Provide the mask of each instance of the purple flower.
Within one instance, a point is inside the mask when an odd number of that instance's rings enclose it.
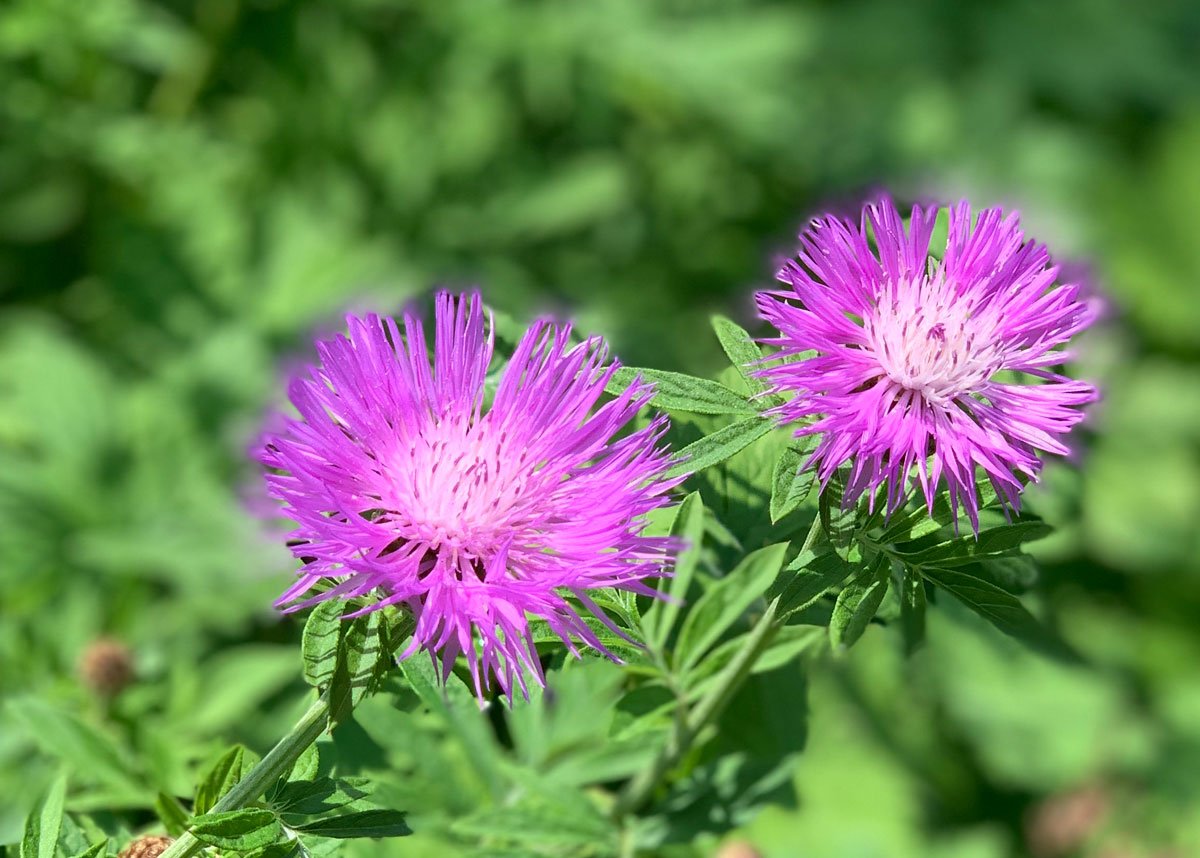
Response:
[[[757,294],[759,311],[781,334],[765,342],[778,347],[781,361],[758,371],[786,401],[771,411],[788,423],[801,423],[795,434],[821,436],[807,466],[815,465],[823,486],[847,462],[843,500],[846,505],[886,484],[888,514],[906,503],[910,486],[919,487],[930,509],[944,480],[953,510],[962,505],[978,531],[977,469],[987,476],[1005,507],[1016,512],[1025,480],[1036,480],[1042,465],[1038,451],[1066,455],[1063,437],[1082,417],[1081,406],[1097,398],[1096,388],[1055,371],[1071,355],[1059,347],[1093,321],[1097,307],[1083,299],[1079,285],[1056,283],[1059,274],[1044,246],[1024,238],[1016,216],[994,208],[981,211],[973,221],[966,201],[949,209],[946,246],[929,247],[938,208],[913,207],[907,231],[893,202],[886,197],[864,209],[860,223],[829,216],[815,219],[800,237],[798,260],[789,260],[776,276],[790,288]]]
[[[297,582],[278,601],[292,603],[324,578],[335,582],[331,589],[290,606],[289,611],[332,598],[367,597],[371,602],[353,616],[398,603],[407,605],[416,620],[413,639],[401,659],[422,648],[441,655],[443,677],[464,652],[480,697],[493,679],[511,696],[514,680],[527,695],[526,673],[544,682],[527,615],[540,616],[577,656],[573,637],[609,654],[564,594],[569,594],[608,627],[618,631],[589,596],[591,589],[611,587],[650,595],[645,578],[663,573],[673,543],[668,539],[640,535],[645,514],[669,502],[668,451],[658,444],[667,428],[665,417],[617,438],[653,393],[640,381],[604,404],[598,404],[617,364],[606,366],[607,350],[598,337],[569,347],[570,328],[538,321],[525,334],[492,390],[487,374],[494,348],[477,293],[457,298],[444,291],[437,296],[432,366],[421,320],[406,313],[402,330],[393,319],[348,317],[349,334],[316,344],[321,364],[294,378],[288,393],[300,416],[265,436],[259,455],[271,493],[295,522],[293,553],[305,559]]]

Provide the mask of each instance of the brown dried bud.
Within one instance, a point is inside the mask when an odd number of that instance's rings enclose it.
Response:
[[[120,852],[118,858],[158,858],[173,842],[173,838],[165,836],[148,835],[139,838],[131,842],[124,850]]]
[[[122,641],[111,638],[99,638],[90,643],[83,652],[78,663],[78,673],[84,684],[96,693],[104,697],[114,697],[133,681],[134,676],[132,652]]]
[[[1026,834],[1030,853],[1038,858],[1056,858],[1074,853],[1102,826],[1110,811],[1111,797],[1103,786],[1090,785],[1049,797],[1033,809],[1026,823]]]
[[[761,853],[753,846],[749,843],[744,841],[731,841],[722,845],[716,852],[715,858],[762,858]]]

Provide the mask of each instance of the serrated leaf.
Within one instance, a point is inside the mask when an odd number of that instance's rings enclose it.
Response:
[[[662,410],[714,415],[753,414],[756,410],[745,397],[718,382],[674,372],[644,368],[622,367],[615,372],[606,389],[610,393],[616,394],[622,392],[639,377],[644,381],[654,384],[654,395],[649,404]]]
[[[383,809],[373,809],[320,820],[295,827],[299,831],[323,837],[339,839],[366,837],[374,838],[404,836],[413,833],[405,821],[405,816],[402,812]]]
[[[921,570],[925,578],[948,592],[964,605],[988,621],[1002,632],[1028,643],[1052,655],[1073,660],[1079,659],[1067,644],[1056,636],[1028,611],[1016,596],[989,582],[965,573],[959,569],[927,567]]]
[[[770,504],[770,513],[772,524],[776,523],[798,508],[808,496],[811,491],[815,478],[815,471],[810,469],[800,472],[813,443],[811,438],[790,443],[777,460],[773,471]]]
[[[34,807],[26,819],[20,845],[19,858],[54,858],[62,824],[66,789],[66,774],[59,776],[52,784],[45,795]]]
[[[952,566],[970,563],[989,556],[1015,551],[1022,543],[1042,538],[1052,533],[1052,528],[1042,522],[1024,521],[1000,526],[981,531],[977,538],[970,534],[950,539],[933,546],[910,553],[897,549],[903,556],[906,563],[922,566],[933,565]]]
[[[194,803],[194,814],[198,816],[208,813],[224,795],[236,785],[253,766],[256,760],[247,760],[247,755],[251,753],[241,745],[236,745],[225,752],[217,761],[197,786]]]
[[[667,472],[668,477],[696,473],[725,461],[740,452],[754,442],[770,433],[774,427],[772,421],[759,417],[751,417],[726,426],[688,445],[677,453],[676,461]]]
[[[670,532],[671,536],[683,542],[685,546],[677,556],[671,577],[662,580],[668,600],[656,600],[643,615],[642,624],[646,638],[653,648],[660,650],[665,646],[692,583],[702,549],[705,519],[705,510],[699,492],[691,492],[681,504]]]
[[[329,600],[316,604],[307,619],[302,634],[303,673],[306,683],[319,690],[323,690],[331,680],[337,668],[338,651],[341,635],[342,615],[345,611],[344,603],[338,600]]]
[[[904,566],[900,587],[901,625],[906,653],[911,654],[923,643],[925,636],[926,610],[926,601],[925,582],[919,571],[912,567]]]
[[[771,585],[779,573],[787,547],[787,543],[779,543],[755,551],[748,555],[724,578],[715,583],[696,603],[687,615],[681,629],[676,650],[676,663],[682,672],[690,670],[720,638]]]
[[[835,604],[829,626],[830,640],[835,650],[846,650],[860,638],[875,615],[888,589],[890,580],[888,560],[881,556],[864,568],[843,588]]]
[[[843,582],[854,570],[841,556],[826,546],[820,552],[810,549],[801,552],[784,570],[770,591],[770,595],[780,597],[777,614],[781,619],[808,607],[818,600],[824,593]]]
[[[189,817],[187,812],[176,798],[165,793],[159,792],[154,803],[156,813],[166,829],[167,833],[174,837],[178,837],[186,829]]]
[[[763,380],[753,375],[755,365],[762,357],[762,351],[747,331],[726,317],[714,314],[711,318],[711,323],[724,352],[742,377],[751,393],[757,394],[767,389]]]
[[[207,814],[196,819],[191,829],[194,836],[205,844],[222,849],[239,852],[249,852],[266,847],[284,836],[282,824],[272,811],[258,808],[246,808],[238,810]]]

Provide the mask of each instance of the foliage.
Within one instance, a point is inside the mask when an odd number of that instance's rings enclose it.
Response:
[[[1200,273],[1189,208],[1200,190],[1196,4],[1168,1],[1133,15],[1114,2],[784,4],[759,0],[553,3],[279,3],[262,0],[12,0],[0,15],[0,605],[0,842],[21,857],[115,853],[140,832],[179,834],[254,767],[318,690],[339,689],[335,728],[248,808],[198,822],[195,833],[225,854],[598,855],[709,855],[723,839],[751,840],[765,855],[1012,856],[1032,854],[1036,822],[1049,799],[1098,788],[1109,809],[1078,851],[1195,849],[1200,839],[1200,639],[1194,618],[1200,606],[1200,396],[1195,289]],[[456,674],[442,696],[425,661],[381,670],[405,629],[398,615],[343,625],[279,617],[270,606],[292,568],[279,539],[254,524],[262,500],[243,450],[310,336],[348,307],[392,310],[440,281],[477,282],[510,323],[548,309],[608,336],[630,367],[654,367],[689,482],[674,515],[653,524],[690,542],[664,602],[619,599],[606,606],[643,649],[597,628],[625,663],[566,659],[544,634],[549,687],[531,700],[478,707]],[[979,541],[961,536],[945,509],[881,520],[794,476],[808,449],[758,416],[747,297],[804,214],[883,179],[898,192],[1019,200],[1031,232],[1090,260],[1113,315],[1077,360],[1107,391],[1074,465],[1051,465],[1016,527],[993,515]],[[130,643],[136,681],[111,699],[92,694],[75,674],[81,653],[102,634]],[[618,803],[706,705],[720,709],[632,809]],[[721,679],[748,645],[758,660],[726,700]],[[752,638],[765,615],[777,619],[770,639]]]

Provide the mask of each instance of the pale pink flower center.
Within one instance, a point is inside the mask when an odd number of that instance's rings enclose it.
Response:
[[[956,398],[975,392],[1001,368],[1001,356],[989,312],[975,313],[972,298],[959,295],[938,272],[915,282],[884,290],[877,304],[862,322],[868,343],[885,374],[898,388],[918,394],[929,404],[948,408]]]
[[[528,484],[537,469],[524,445],[515,445],[511,433],[485,415],[477,420],[461,415],[430,423],[420,435],[397,447],[384,472],[390,480],[392,509],[401,511],[406,523],[431,550],[446,548],[483,560],[501,545],[505,537],[529,521],[537,504],[538,492],[530,492]]]

